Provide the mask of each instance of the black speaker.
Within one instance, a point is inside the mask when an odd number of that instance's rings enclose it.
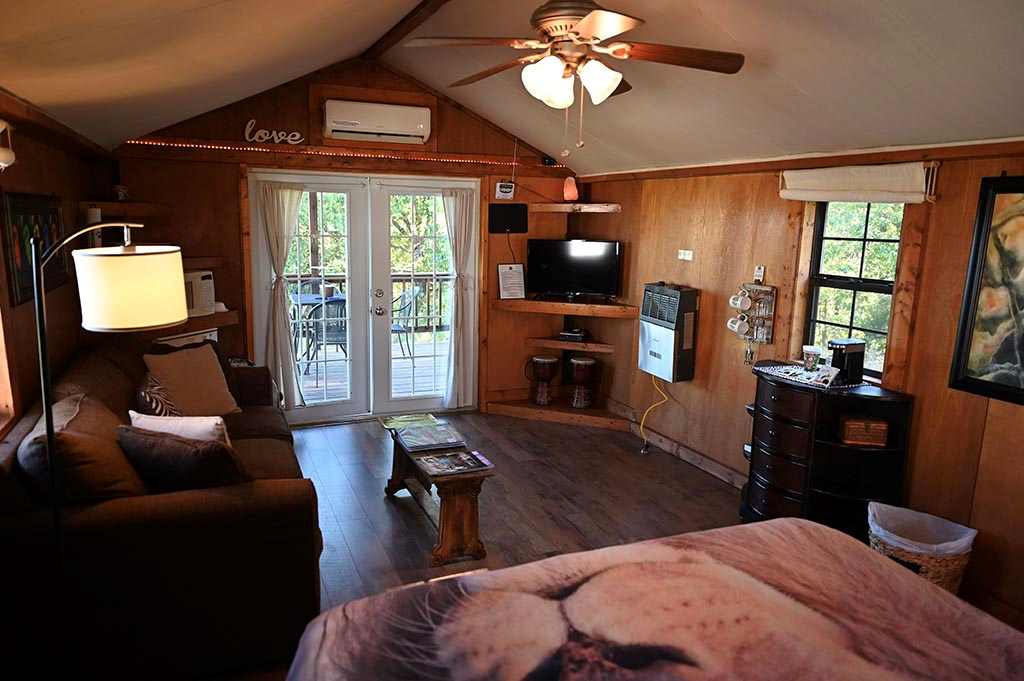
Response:
[[[490,233],[498,234],[509,233],[528,233],[528,206],[524,203],[490,203],[489,208],[488,225]]]

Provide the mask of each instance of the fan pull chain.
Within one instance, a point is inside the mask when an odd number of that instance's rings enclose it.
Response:
[[[584,101],[585,99],[584,87],[581,79],[580,80],[579,111],[579,121],[577,135],[576,148],[579,149],[583,148],[585,144],[583,140]]]
[[[570,151],[568,147],[568,140],[569,114],[569,110],[567,107],[564,111],[564,122],[562,151],[560,152],[560,156],[564,158],[570,156]]]

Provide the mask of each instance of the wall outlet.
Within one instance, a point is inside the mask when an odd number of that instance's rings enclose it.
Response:
[[[680,249],[678,252],[677,259],[685,261],[692,261],[694,256],[693,251],[689,250]]]

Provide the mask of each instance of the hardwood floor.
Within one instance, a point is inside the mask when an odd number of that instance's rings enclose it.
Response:
[[[391,438],[375,421],[295,430],[296,450],[304,473],[314,481],[319,497],[320,524],[325,544],[321,560],[322,608],[327,608],[401,584],[479,568],[495,569],[564,553],[738,523],[739,490],[655,448],[646,457],[638,454],[640,440],[631,434],[473,413],[446,417],[466,437],[469,447],[480,450],[496,464],[497,474],[485,483],[481,496],[481,535],[489,553],[486,559],[430,568],[430,550],[435,540],[434,527],[406,491],[389,501],[383,491],[391,466]]]

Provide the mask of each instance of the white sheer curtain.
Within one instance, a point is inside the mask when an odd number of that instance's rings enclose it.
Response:
[[[450,338],[446,390],[443,404],[447,408],[469,407],[474,403],[476,388],[477,341],[478,314],[476,292],[476,255],[478,248],[479,231],[474,221],[474,192],[469,189],[443,189],[442,195],[448,234],[452,250],[452,262],[455,274],[452,290],[452,321],[449,333]]]
[[[258,198],[273,275],[273,280],[268,308],[266,360],[268,368],[283,393],[286,409],[305,405],[298,384],[290,324],[286,282],[283,277],[289,250],[297,228],[298,210],[303,191],[301,186],[263,181],[260,185]]]

